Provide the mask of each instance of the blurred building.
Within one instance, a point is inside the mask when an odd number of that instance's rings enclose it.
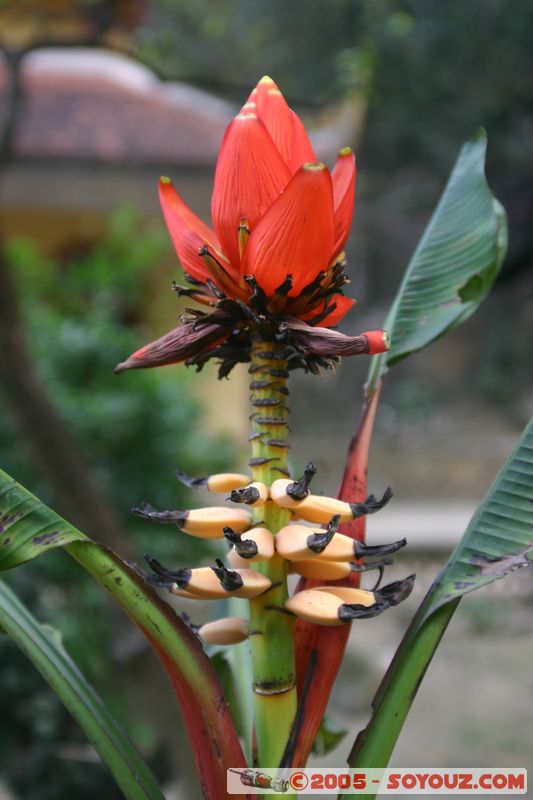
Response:
[[[48,249],[74,235],[98,229],[108,212],[119,205],[130,204],[146,215],[158,215],[157,178],[162,172],[171,174],[181,192],[200,215],[208,217],[213,168],[224,130],[234,111],[230,104],[184,84],[160,82],[151,71],[127,57],[106,50],[53,48],[33,51],[25,57],[22,68],[22,94],[12,158],[6,169],[2,194],[4,224],[7,232],[15,235],[32,233]],[[0,68],[0,102],[4,101],[7,88],[7,68],[5,61]]]

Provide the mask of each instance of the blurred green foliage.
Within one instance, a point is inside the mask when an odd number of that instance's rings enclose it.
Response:
[[[153,284],[159,260],[168,247],[162,227],[146,228],[134,212],[120,209],[110,218],[105,235],[98,241],[73,242],[58,258],[48,259],[28,240],[8,242],[7,255],[17,285],[28,345],[48,393],[110,502],[116,507],[133,541],[132,549],[139,563],[147,550],[171,565],[184,566],[212,557],[208,543],[179,534],[174,528],[158,526],[131,516],[130,508],[145,500],[161,508],[185,508],[193,499],[173,475],[176,467],[196,476],[231,466],[234,453],[230,442],[208,437],[202,430],[200,409],[189,388],[193,374],[183,368],[137,371],[130,380],[113,375],[112,367],[153,335],[142,328],[147,306],[156,293]],[[65,797],[88,798],[99,792],[110,798],[119,797],[112,781],[99,763],[84,763],[57,755],[66,744],[84,746],[84,736],[32,667],[6,638],[0,636],[0,715],[11,723],[3,728],[0,749],[3,777],[21,797],[39,800],[55,800]],[[157,731],[130,701],[126,686],[117,691],[116,672],[126,668],[129,647],[138,655],[145,647],[140,643],[116,641],[117,631],[129,626],[96,585],[63,553],[51,553],[47,558],[9,573],[8,580],[41,621],[51,623],[60,630],[68,651],[128,725],[132,737],[153,757],[159,746]],[[15,431],[0,394],[0,463],[44,500],[50,500],[45,477],[36,473],[25,445]]]
[[[167,247],[163,229],[144,229],[137,215],[129,210],[120,210],[111,217],[106,235],[97,242],[74,242],[59,258],[52,261],[40,254],[30,240],[12,241],[6,250],[17,284],[28,343],[37,368],[49,394],[79,446],[131,530],[145,531],[148,524],[128,515],[131,507],[145,500],[157,506],[179,507],[191,497],[173,475],[176,467],[193,474],[230,466],[233,454],[229,442],[211,441],[200,431],[201,413],[189,389],[192,373],[180,367],[163,370],[138,370],[133,380],[112,374],[113,366],[154,335],[142,328],[147,306],[156,294],[154,283],[158,262]],[[5,468],[47,500],[47,488],[41,477],[28,473],[30,467],[24,445],[14,436],[8,415],[2,414],[0,425],[0,457]],[[192,540],[182,537],[189,546]]]
[[[10,722],[0,727],[0,753],[2,757],[2,777],[16,793],[17,797],[27,800],[61,800],[73,797],[83,800],[91,800],[98,792],[110,800],[120,800],[121,794],[103,764],[93,759],[91,749],[84,746],[83,737],[67,712],[25,657],[7,637],[0,635],[0,654],[2,690],[0,694],[0,719]],[[76,742],[79,747],[76,753]]]
[[[516,158],[524,157],[525,114],[531,95],[533,7],[510,0],[431,3],[418,0],[320,0],[273,0],[267,4],[254,0],[197,0],[156,0],[137,38],[141,54],[165,76],[205,85],[241,103],[243,95],[266,71],[278,82],[289,100],[319,107],[356,90],[364,90],[379,122],[379,147],[383,164],[397,166],[398,153],[419,162],[438,163],[446,171],[459,144],[482,124],[489,129],[489,140],[498,148],[493,136],[505,138]]]

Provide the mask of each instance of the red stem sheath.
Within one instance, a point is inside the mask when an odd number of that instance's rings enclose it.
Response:
[[[314,625],[298,620],[295,627],[296,667],[299,704],[296,723],[283,760],[283,766],[304,767],[307,761],[326,709],[333,686],[343,658],[351,626],[347,624],[340,627],[329,627]],[[358,429],[350,445],[347,463],[338,495],[340,499],[350,502],[363,502],[367,493],[367,472],[370,446],[381,386],[381,382],[365,406]],[[339,531],[357,540],[364,541],[366,517],[362,516],[354,521],[341,525]],[[360,578],[359,573],[353,573],[347,578],[334,584],[359,586]],[[298,590],[310,588],[323,582],[301,579]]]
[[[158,642],[154,640],[146,629],[140,628],[157,653],[169,677],[175,692],[189,736],[204,797],[208,800],[227,800],[227,768],[245,769],[247,766],[226,701],[221,691],[215,685],[208,699],[210,707],[205,706],[205,698],[199,698],[193,694],[175,662]],[[255,797],[255,792],[231,796],[238,800],[250,800]]]

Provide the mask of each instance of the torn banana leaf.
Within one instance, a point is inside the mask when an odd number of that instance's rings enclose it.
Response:
[[[484,173],[487,142],[485,131],[481,131],[471,140],[464,144],[439,202],[406,270],[403,279],[384,326],[390,335],[391,345],[388,352],[374,357],[370,372],[369,384],[375,386],[379,378],[391,365],[426,346],[470,317],[489,292],[498,274],[507,250],[507,226],[505,210],[492,194]]]
[[[4,471],[0,470],[0,571],[10,569],[34,558],[49,550],[66,545],[74,541],[88,540],[86,536],[65,520],[51,510]]]

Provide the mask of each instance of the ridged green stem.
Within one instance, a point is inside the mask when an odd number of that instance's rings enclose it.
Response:
[[[278,767],[293,724],[297,706],[294,659],[293,618],[283,610],[287,595],[287,562],[276,555],[270,561],[257,563],[253,566],[271,579],[272,587],[267,593],[250,602],[250,637],[253,673],[254,711],[258,766],[263,768]],[[274,480],[288,476],[287,457],[289,447],[287,365],[282,348],[277,344],[258,340],[253,343],[250,368],[251,414],[251,465],[253,480],[271,485]],[[265,505],[254,510],[254,520],[275,533],[289,521],[290,513],[268,501]]]

